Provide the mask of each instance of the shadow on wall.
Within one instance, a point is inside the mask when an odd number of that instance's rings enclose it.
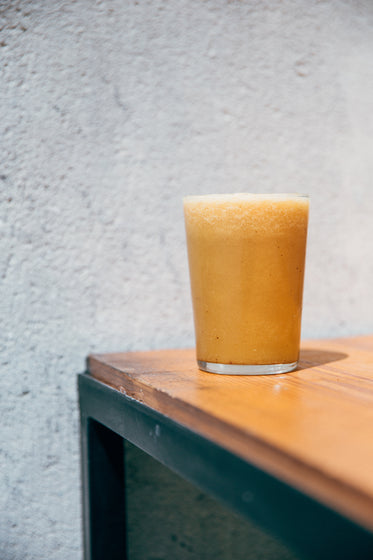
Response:
[[[300,560],[291,550],[247,520],[234,513],[217,501],[183,479],[136,447],[126,442],[125,447],[126,466],[125,470],[126,484],[128,557],[138,560],[164,560],[168,558],[174,558],[178,560],[208,560],[214,558],[220,560]]]

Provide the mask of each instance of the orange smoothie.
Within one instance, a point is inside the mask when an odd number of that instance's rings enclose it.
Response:
[[[308,197],[295,194],[259,195],[244,193],[242,194],[191,196],[184,198],[184,207],[192,297],[195,327],[197,360],[205,363],[247,365],[290,364],[290,368],[271,372],[275,373],[295,369],[298,358],[300,339],[303,285],[309,202]]]

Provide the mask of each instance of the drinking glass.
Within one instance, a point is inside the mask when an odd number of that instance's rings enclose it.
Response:
[[[288,372],[297,368],[300,340],[303,286],[309,205],[309,196],[298,194],[261,194],[241,193],[220,195],[188,196],[183,199],[196,341],[196,355],[199,368],[209,372],[225,374],[271,374]]]

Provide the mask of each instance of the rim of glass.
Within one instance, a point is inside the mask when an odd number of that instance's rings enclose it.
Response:
[[[311,197],[307,194],[299,193],[295,192],[269,193],[259,193],[243,192],[241,193],[218,193],[214,194],[192,195],[187,195],[183,197],[183,201],[194,200],[209,200],[213,199],[218,200],[237,200],[274,199],[295,199],[299,198],[304,199],[308,199]]]

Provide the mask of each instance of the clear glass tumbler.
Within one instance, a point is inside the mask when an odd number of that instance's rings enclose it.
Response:
[[[184,210],[195,329],[197,362],[200,369],[215,373],[247,375],[285,373],[297,368],[300,340],[303,286],[309,205],[308,196],[297,194],[259,194],[241,193],[221,195],[189,196],[184,198]]]

